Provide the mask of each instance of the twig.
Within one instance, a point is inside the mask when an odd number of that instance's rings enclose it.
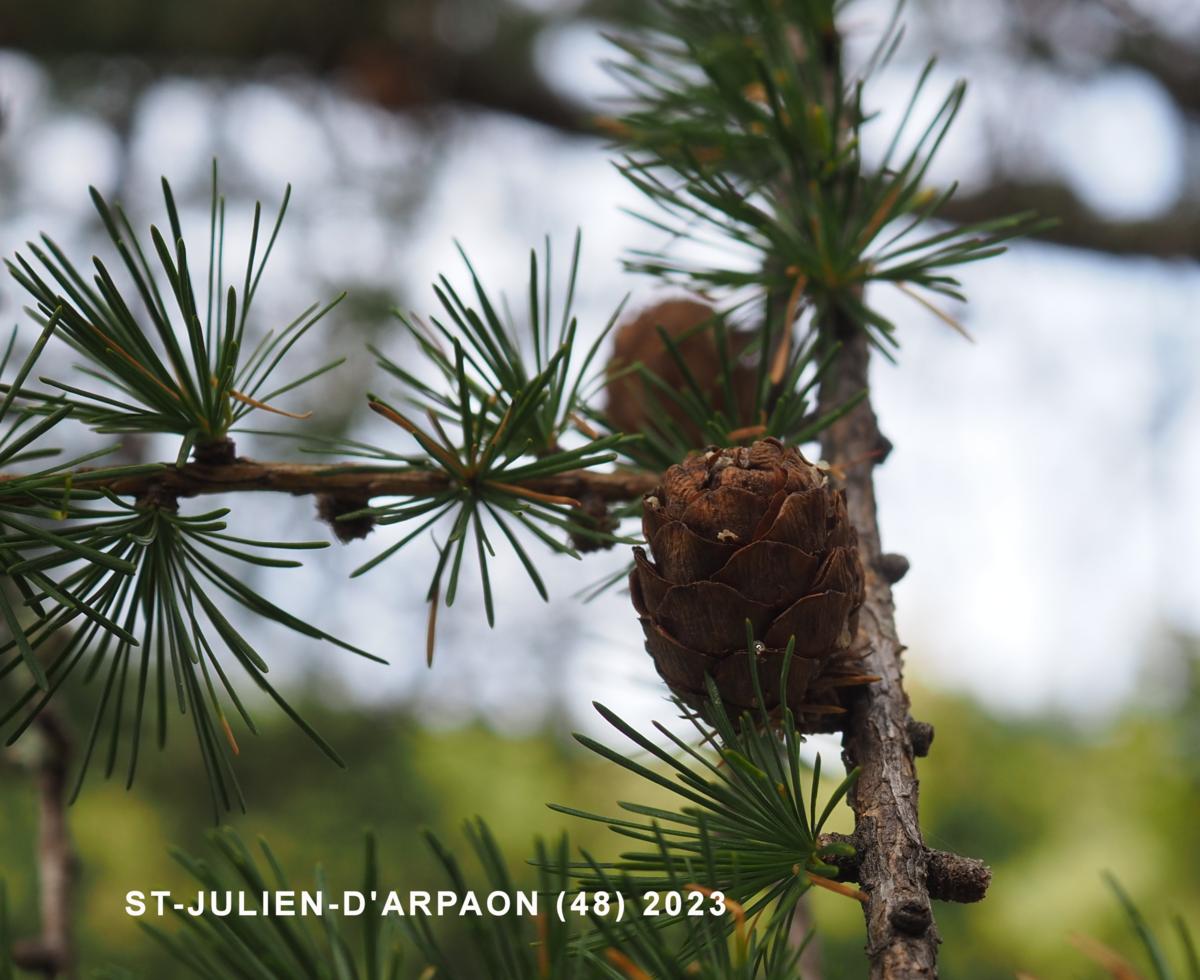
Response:
[[[263,462],[242,458],[224,464],[188,463],[178,468],[169,463],[161,471],[115,478],[95,478],[86,467],[75,472],[71,483],[75,488],[107,489],[119,495],[138,498],[158,496],[181,497],[230,492],[270,491],[304,495],[330,494],[364,500],[389,496],[432,496],[451,487],[451,479],[438,470],[338,464],[307,464],[283,462]],[[655,488],[658,478],[655,474],[640,472],[599,472],[577,470],[548,477],[519,481],[522,489],[544,495],[577,498],[586,495],[608,502],[633,500]],[[9,477],[0,473],[0,484]]]
[[[13,962],[21,969],[49,978],[73,975],[75,960],[73,914],[78,865],[66,820],[67,802],[66,776],[70,758],[70,741],[62,722],[50,708],[40,711],[35,723],[41,735],[37,771],[39,830],[37,851],[41,931],[38,937],[14,944]]]
[[[971,903],[983,900],[991,880],[991,871],[982,861],[961,856],[950,852],[926,849],[928,891],[931,899],[948,902]],[[856,854],[845,856],[827,856],[822,859],[838,868],[840,880],[857,882],[861,881],[861,855],[857,853],[859,845],[853,835],[825,834],[820,836],[822,845],[834,843],[848,844],[855,848]]]
[[[858,643],[865,649],[863,672],[880,677],[849,702],[842,751],[847,768],[858,767],[860,773],[848,797],[856,818],[855,840],[859,853],[856,877],[869,896],[865,907],[871,980],[903,980],[936,977],[938,934],[933,920],[928,875],[930,851],[924,845],[918,819],[918,786],[910,731],[909,702],[902,685],[901,646],[896,633],[891,585],[879,570],[882,555],[872,472],[891,448],[881,434],[868,397],[822,433],[822,455],[832,464],[858,461],[845,467],[843,480],[849,515],[856,529],[866,575],[866,597],[860,614]],[[843,347],[820,388],[819,409],[823,412],[844,403],[868,386],[869,345],[865,329],[836,316],[828,328]]]

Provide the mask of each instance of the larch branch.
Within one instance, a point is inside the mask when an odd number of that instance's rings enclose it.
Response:
[[[865,650],[864,672],[880,677],[849,703],[843,735],[843,754],[847,769],[857,767],[860,773],[848,796],[855,815],[856,877],[866,894],[867,950],[872,980],[910,980],[936,977],[938,937],[930,903],[929,852],[923,841],[918,815],[918,786],[907,696],[902,685],[901,646],[896,632],[891,584],[879,568],[883,554],[877,520],[873,471],[891,447],[881,433],[869,398],[865,398],[822,434],[822,455],[843,477],[849,515],[856,529],[866,576],[866,594],[859,618],[857,644]],[[828,326],[842,347],[819,391],[820,412],[846,402],[867,387],[870,348],[865,329],[837,315]]]
[[[166,465],[160,470],[128,476],[104,477],[86,468],[74,472],[72,486],[79,489],[106,489],[120,496],[144,497],[151,496],[182,497],[235,492],[281,492],[296,495],[328,495],[365,500],[379,497],[400,496],[421,497],[439,494],[454,485],[452,480],[444,471],[406,467],[368,466],[342,463],[322,464],[259,461],[241,457],[230,462],[217,464],[190,462],[181,466]],[[578,498],[585,495],[611,503],[636,499],[655,488],[657,475],[634,471],[596,472],[589,470],[574,470],[562,474],[519,481],[520,488],[545,495]],[[0,473],[0,483],[7,478]]]
[[[919,824],[918,788],[909,701],[902,684],[901,645],[897,635],[891,586],[896,569],[886,572],[878,524],[873,471],[892,449],[880,429],[868,394],[821,433],[821,452],[845,491],[848,516],[857,533],[865,580],[865,597],[859,613],[854,647],[862,651],[862,672],[879,678],[848,699],[843,731],[843,759],[847,770],[859,770],[846,798],[855,814],[856,877],[867,897],[864,907],[870,980],[932,980],[937,977],[937,951],[940,940],[933,917],[928,884],[928,854]],[[819,381],[817,414],[832,413],[869,390],[870,345],[866,327],[835,304],[818,324],[826,345],[838,344],[836,357]],[[821,54],[831,106],[836,105],[843,82],[840,34],[831,22]]]
[[[930,898],[939,901],[962,903],[974,903],[984,899],[991,880],[991,872],[987,865],[977,859],[960,856],[951,852],[927,849],[927,881]],[[855,854],[847,856],[827,856],[822,859],[838,868],[840,881],[857,882],[861,881],[861,859],[857,838],[852,835],[836,834],[821,834],[820,845],[847,844],[855,849]]]

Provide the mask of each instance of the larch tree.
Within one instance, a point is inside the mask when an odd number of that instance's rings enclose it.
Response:
[[[695,296],[624,319],[620,309],[589,339],[572,314],[580,242],[559,277],[549,250],[531,252],[527,297],[510,312],[466,265],[465,283],[439,279],[435,314],[399,317],[411,354],[400,360],[375,351],[383,381],[403,387],[403,399],[366,393],[367,408],[396,425],[394,442],[323,441],[321,463],[244,459],[235,441],[250,419],[297,415],[293,391],[340,362],[295,375],[288,357],[337,302],[315,303],[273,330],[256,319],[253,301],[288,203],[270,221],[254,210],[248,263],[231,275],[222,248],[227,218],[215,167],[208,234],[187,230],[164,180],[165,224],[140,234],[120,207],[92,194],[112,247],[86,271],[48,236],[16,253],[8,268],[29,299],[30,354],[4,357],[0,498],[3,642],[0,675],[15,692],[0,713],[10,744],[34,728],[42,732],[42,936],[12,944],[15,965],[51,977],[75,970],[70,908],[74,861],[62,811],[91,768],[133,783],[146,741],[164,743],[169,726],[191,728],[208,774],[214,812],[242,805],[235,756],[254,723],[239,680],[279,705],[338,764],[343,760],[276,689],[241,623],[253,616],[358,656],[374,656],[267,599],[238,573],[246,564],[283,569],[300,564],[284,554],[329,543],[251,540],[232,534],[206,494],[271,492],[316,498],[318,514],[344,542],[396,524],[401,533],[355,572],[370,573],[421,535],[436,534],[425,653],[433,663],[439,611],[455,602],[465,568],[479,574],[486,621],[495,619],[489,564],[501,551],[515,556],[542,597],[545,558],[634,545],[626,580],[650,656],[698,739],[638,730],[602,706],[599,712],[629,744],[618,750],[581,735],[582,744],[676,798],[676,809],[625,802],[622,816],[561,811],[609,825],[633,850],[604,862],[561,841],[537,843],[533,860],[543,896],[567,895],[570,914],[483,919],[467,957],[440,944],[436,919],[390,917],[369,903],[360,926],[280,917],[181,916],[177,929],[150,929],[195,974],[207,977],[491,977],[797,977],[807,937],[793,928],[799,902],[815,886],[862,903],[868,975],[875,978],[936,977],[938,938],[933,901],[980,901],[990,877],[982,862],[928,848],[920,831],[916,760],[931,750],[932,729],[911,716],[890,590],[908,564],[882,547],[872,474],[891,451],[871,404],[868,369],[873,358],[900,359],[900,331],[874,300],[889,287],[961,330],[942,303],[962,299],[954,272],[1034,227],[1026,216],[955,225],[940,219],[955,190],[930,187],[927,170],[965,96],[958,83],[925,110],[932,65],[925,70],[880,159],[865,159],[859,134],[873,123],[870,80],[901,40],[897,18],[860,65],[846,65],[832,0],[658,0],[653,28],[620,35],[614,69],[629,93],[621,114],[605,120],[622,173],[645,196],[647,235],[669,244],[629,252],[628,267]],[[219,834],[219,863],[181,857],[201,888],[262,892],[288,886],[269,848],[257,855],[232,832]],[[55,696],[65,684],[88,684],[96,704],[72,784]],[[809,732],[842,732],[845,779],[828,799],[800,747]],[[114,435],[172,436],[176,455],[155,464],[105,465]],[[512,871],[481,822],[470,842],[492,889],[512,890]],[[98,434],[96,451],[63,460],[53,447],[56,430],[72,419]],[[82,368],[68,380],[40,376],[35,362],[48,344],[70,346]],[[385,885],[388,867],[368,838],[364,895]],[[466,888],[459,860],[446,843],[431,839],[452,888]],[[826,822],[845,799],[855,815],[853,835],[827,834]]]

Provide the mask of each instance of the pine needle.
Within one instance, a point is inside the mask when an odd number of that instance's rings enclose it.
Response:
[[[976,343],[975,339],[958,320],[923,297],[903,282],[895,282],[896,288],[917,302],[928,310],[971,343]]]
[[[1114,980],[1145,980],[1136,968],[1113,949],[1089,936],[1073,932],[1068,938],[1083,954],[1106,970]]]
[[[866,904],[868,900],[867,894],[861,890],[845,883],[837,882],[808,871],[807,876],[811,884]]]
[[[237,401],[268,412],[296,420],[305,420],[312,417],[312,411],[301,413],[294,413],[277,408],[234,390],[230,389],[229,394]]]

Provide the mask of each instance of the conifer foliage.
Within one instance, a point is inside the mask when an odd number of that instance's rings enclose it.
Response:
[[[373,656],[264,598],[239,572],[249,564],[273,571],[300,564],[280,554],[323,548],[327,541],[254,541],[229,532],[227,511],[193,500],[212,492],[275,491],[314,495],[342,538],[386,539],[354,574],[370,573],[423,534],[439,542],[429,581],[425,655],[433,660],[439,611],[457,600],[465,568],[480,576],[485,621],[495,621],[490,562],[509,551],[545,600],[545,559],[632,544],[632,600],[658,668],[698,733],[694,744],[663,726],[648,734],[599,709],[629,744],[617,749],[581,736],[586,747],[678,798],[678,810],[626,802],[620,817],[561,811],[604,823],[637,849],[605,862],[561,844],[539,844],[534,858],[539,890],[646,899],[647,894],[720,895],[714,915],[614,916],[594,901],[578,923],[488,921],[470,951],[443,949],[434,923],[370,921],[361,936],[327,918],[318,929],[277,919],[190,918],[154,933],[196,976],[383,978],[432,967],[436,977],[795,977],[804,943],[791,930],[800,897],[816,884],[865,903],[874,930],[874,897],[844,880],[846,867],[877,867],[880,856],[822,836],[823,825],[855,783],[855,769],[828,800],[800,754],[805,730],[839,728],[878,679],[857,662],[873,641],[858,625],[868,578],[838,467],[813,466],[797,450],[869,406],[861,388],[829,402],[848,350],[860,342],[895,358],[901,331],[874,304],[877,286],[896,287],[953,324],[938,302],[961,298],[954,268],[994,254],[1029,223],[1019,216],[962,228],[936,221],[953,189],[928,186],[928,166],[964,99],[958,84],[926,115],[927,67],[881,158],[867,157],[860,136],[871,121],[871,77],[900,43],[899,19],[881,31],[873,54],[851,70],[843,61],[834,0],[655,0],[652,27],[617,39],[613,70],[628,86],[623,114],[607,121],[623,174],[645,196],[648,235],[665,246],[630,252],[629,268],[703,295],[686,327],[651,322],[633,357],[606,365],[606,339],[623,318],[619,305],[605,323],[579,324],[573,310],[581,242],[557,274],[550,246],[531,251],[526,289],[512,306],[486,287],[464,255],[464,274],[437,280],[431,313],[398,315],[395,337],[373,352],[391,395],[364,393],[368,409],[395,426],[380,444],[337,439],[320,445],[328,463],[262,462],[239,457],[236,439],[246,420],[279,415],[303,422],[303,386],[341,361],[296,374],[290,357],[338,303],[313,303],[287,324],[262,323],[253,302],[286,211],[288,194],[268,230],[254,209],[248,262],[227,282],[225,205],[215,175],[207,233],[187,229],[164,179],[165,223],[139,234],[120,207],[91,192],[112,247],[86,271],[46,236],[8,262],[14,281],[28,294],[32,352],[17,364],[8,348],[0,416],[0,607],[9,635],[0,648],[5,735],[12,743],[70,681],[90,689],[94,707],[80,761],[133,782],[146,738],[165,743],[169,723],[192,727],[217,811],[242,804],[234,757],[255,724],[239,683],[246,678],[296,720],[335,762],[340,758],[267,680],[269,665],[241,625],[252,616],[359,656]],[[228,881],[253,892],[284,876],[271,852],[219,834],[220,867],[179,857],[204,888]],[[104,466],[113,436],[172,436],[174,456],[154,465]],[[468,838],[487,882],[508,889],[515,873],[480,823]],[[96,451],[63,460],[53,438],[68,419],[98,435]],[[48,344],[67,344],[80,363],[70,378],[40,376],[34,366]],[[454,888],[468,879],[449,845],[429,840]],[[932,921],[888,926],[935,951]],[[871,931],[871,975],[908,976],[888,961]],[[637,415],[603,403],[605,389],[637,399]],[[388,873],[368,842],[367,886]]]

